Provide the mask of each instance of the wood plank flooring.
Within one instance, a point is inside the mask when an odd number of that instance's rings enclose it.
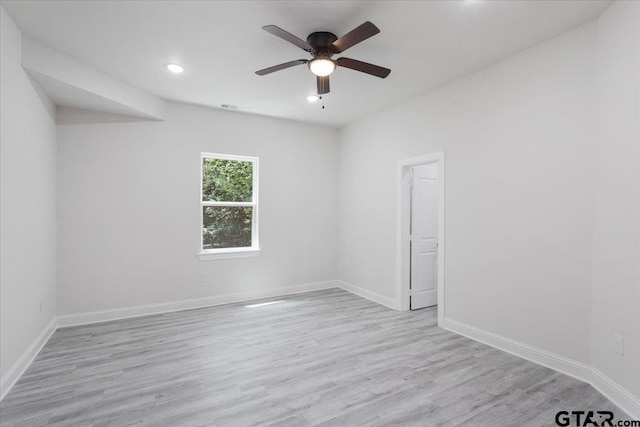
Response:
[[[338,289],[268,299],[277,303],[247,308],[248,303],[219,306],[57,330],[28,370],[0,404],[1,426],[316,426],[554,426],[557,410],[612,410],[621,419],[625,414],[589,385],[530,362],[438,328],[435,308],[411,312],[397,312]]]

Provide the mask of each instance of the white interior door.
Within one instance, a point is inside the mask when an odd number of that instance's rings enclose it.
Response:
[[[411,290],[410,306],[412,310],[437,305],[437,252],[438,206],[437,181],[438,175],[437,164],[416,166],[412,168],[411,209],[410,233],[411,255],[411,272],[410,276]]]

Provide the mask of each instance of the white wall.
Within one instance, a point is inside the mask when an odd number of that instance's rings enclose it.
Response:
[[[50,114],[54,108],[48,99],[34,88],[21,66],[21,33],[1,5],[0,70],[2,93],[1,99],[0,190],[1,227],[0,253],[0,369],[4,381],[10,369],[42,332],[56,314],[56,294],[55,290],[56,258],[56,125]],[[40,312],[40,301],[44,306]]]
[[[595,218],[593,254],[594,279],[592,313],[592,362],[595,367],[636,395],[640,396],[640,147],[640,2],[619,2],[611,6],[598,18],[598,116],[601,123],[599,140],[595,152]],[[614,352],[614,333],[625,338],[625,356],[621,357]]]
[[[166,122],[144,122],[60,125],[58,129],[59,149],[59,238],[58,313],[62,315],[265,290],[337,279],[337,131],[333,129],[173,103],[169,103]],[[199,183],[201,151],[256,156],[260,157],[260,257],[199,262],[196,256],[200,244]],[[201,283],[201,273],[208,273],[209,282]],[[83,121],[64,116],[64,123]]]
[[[340,279],[387,297],[396,297],[396,177],[398,160],[446,150],[446,280],[445,313],[446,317],[584,362],[589,358],[592,221],[592,168],[595,24],[590,23],[457,81],[343,129],[340,135]]]

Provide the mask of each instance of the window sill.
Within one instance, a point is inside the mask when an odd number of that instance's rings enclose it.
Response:
[[[258,256],[260,252],[260,248],[232,248],[228,249],[222,249],[203,251],[197,254],[199,261],[205,261],[223,259],[243,258],[250,257],[254,257]]]

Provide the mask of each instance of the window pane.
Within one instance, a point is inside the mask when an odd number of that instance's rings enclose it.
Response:
[[[223,160],[210,158],[203,158],[202,173],[203,178],[202,187],[203,201],[238,202],[252,202],[253,172],[253,163],[248,161]]]
[[[252,207],[237,207],[219,206],[209,207],[203,207],[203,250],[211,249],[245,247],[251,247],[252,243]]]

